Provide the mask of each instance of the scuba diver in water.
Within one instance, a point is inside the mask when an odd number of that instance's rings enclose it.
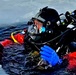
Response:
[[[70,59],[71,57],[71,56],[76,58],[75,56],[76,52],[75,54],[76,48],[76,35],[75,37],[76,29],[76,25],[75,27],[76,19],[75,21],[76,15],[76,10],[71,13],[67,12],[65,13],[67,14],[63,14],[59,15],[57,11],[53,9],[46,7],[42,9],[36,14],[36,16],[31,19],[28,23],[29,26],[28,31],[29,36],[25,38],[25,48],[27,52],[28,50],[28,52],[32,50],[32,49],[34,50],[38,50],[40,52],[41,58],[42,58],[38,64],[39,65],[41,65],[45,59],[45,61],[47,61],[48,66],[50,63],[51,67],[55,66],[56,67],[55,65],[59,65],[63,63],[64,58],[68,58],[67,59],[69,63],[68,68],[71,69],[76,68],[75,61],[76,63],[76,60],[74,60],[74,61]],[[64,16],[65,16],[65,19],[59,18],[63,16]],[[68,54],[67,56],[63,56],[67,54]],[[75,53],[70,53],[70,52],[74,52]],[[72,61],[73,63],[70,62]]]
[[[24,41],[25,45],[25,48],[28,43],[29,47],[33,47],[31,48],[35,50],[38,48],[40,49],[41,46],[45,44],[49,44],[50,46],[50,39],[52,39],[56,37],[57,35],[61,34],[60,26],[58,26],[57,22],[60,22],[60,20],[58,12],[56,10],[46,7],[42,9],[36,14],[36,16],[31,19],[28,23],[29,27],[28,28],[28,32],[27,30],[28,34],[27,32],[28,37],[25,37],[25,41],[24,39],[25,43]],[[52,42],[51,46],[52,46],[54,42]]]
[[[46,7],[45,7],[39,11],[36,15],[36,16],[31,19],[28,23],[29,26],[27,27],[29,28],[22,31],[21,32],[20,34],[12,35],[15,33],[12,33],[10,38],[5,40],[5,41],[0,42],[1,46],[0,44],[1,47],[0,48],[3,49],[4,47],[9,45],[10,44],[15,43],[13,42],[20,44],[24,44],[25,50],[25,54],[29,53],[31,50],[32,54],[35,50],[36,51],[39,53],[40,53],[38,57],[40,57],[40,54],[42,59],[39,58],[37,61],[36,65],[37,64],[38,66],[42,64],[40,64],[41,60],[45,60],[48,66],[50,64],[51,66],[55,66],[56,64],[60,64],[59,65],[63,62],[62,60],[62,56],[70,52],[72,52],[72,50],[68,48],[72,47],[71,48],[73,47],[74,49],[76,46],[75,42],[72,41],[75,41],[75,25],[72,23],[75,23],[73,19],[74,18],[72,15],[70,18],[70,13],[66,12],[65,16],[64,14],[59,15],[57,11],[54,9]],[[65,19],[59,18],[64,15],[65,17]],[[75,16],[76,14],[75,10],[74,13],[75,14],[71,14]],[[68,38],[71,36],[71,39]],[[34,53],[38,54],[36,52]],[[37,62],[40,61],[39,63]]]
[[[73,71],[75,72],[76,70],[76,63],[75,65],[76,61],[76,10],[75,10],[71,13],[70,13],[67,11],[65,15],[66,17],[66,19],[64,23],[67,23],[64,25],[68,24],[67,25],[64,29],[66,31],[60,31],[64,33],[60,33],[62,34],[57,43],[55,41],[56,45],[55,44],[53,45],[57,46],[55,50],[55,47],[54,47],[47,45],[42,46],[40,50],[40,54],[42,59],[39,64],[43,64],[43,61],[46,61],[47,64],[51,66],[49,67],[54,67],[56,69],[59,67],[57,66],[61,67],[65,65],[64,63],[66,62],[67,63],[66,68],[66,70]],[[64,24],[59,24],[62,25]]]

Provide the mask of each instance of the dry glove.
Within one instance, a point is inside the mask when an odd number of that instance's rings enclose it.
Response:
[[[42,60],[43,59],[49,63],[50,65],[55,66],[57,64],[61,64],[62,63],[62,59],[60,59],[56,52],[54,51],[56,50],[54,50],[50,47],[46,45],[45,44],[42,48],[41,46],[41,51],[40,52]]]

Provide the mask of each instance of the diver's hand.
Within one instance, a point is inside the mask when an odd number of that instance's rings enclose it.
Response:
[[[62,63],[62,61],[54,50],[50,47],[46,45],[45,44],[42,48],[41,46],[41,51],[40,52],[42,60],[43,59],[49,63],[50,65],[54,66],[59,63]]]

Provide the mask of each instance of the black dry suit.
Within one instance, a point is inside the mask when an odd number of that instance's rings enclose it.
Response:
[[[42,66],[38,65],[39,61],[41,61],[40,54],[39,55],[40,49],[41,47],[46,44],[47,45],[48,45],[54,48],[56,43],[59,38],[55,39],[57,40],[52,41],[50,40],[56,37],[57,35],[58,34],[59,36],[59,33],[57,30],[56,32],[55,30],[55,34],[53,30],[53,35],[51,32],[50,34],[46,33],[45,35],[45,33],[39,34],[34,35],[37,36],[43,36],[38,40],[34,40],[28,35],[31,35],[27,33],[27,37],[26,35],[24,44],[25,50],[25,54],[27,54],[27,59],[30,63],[26,64],[29,65],[31,63],[31,66],[29,67],[33,68],[34,66],[34,70],[41,70],[39,71],[44,70],[45,70],[45,66],[46,66],[49,64],[45,65],[40,65]],[[58,33],[56,33],[57,32],[58,32]],[[50,43],[50,41],[51,41],[51,42]]]
[[[36,15],[29,24],[30,24],[28,28],[27,33],[25,39],[24,45],[25,49],[25,53],[29,55],[30,57],[29,61],[30,59],[31,61],[32,66],[37,66],[38,62],[41,60],[39,52],[40,51],[40,47],[46,44],[47,45],[51,46],[51,47],[55,48],[55,45],[57,41],[59,38],[56,39],[55,37],[61,34],[61,31],[59,27],[56,22],[60,20],[59,17],[58,13],[56,13],[58,12],[53,9],[51,9],[46,7],[44,8],[43,9],[38,12],[40,13],[37,13],[37,17]],[[43,23],[43,27],[45,28],[45,32],[39,33],[39,31],[38,30],[34,30],[36,29],[34,23],[33,24],[34,19],[35,19]]]
[[[49,19],[51,23],[49,26],[47,23],[48,22],[46,18],[46,22],[44,22],[45,32],[41,33],[37,33],[37,31],[32,29],[34,29],[34,24],[32,23],[34,19],[36,19],[40,20],[40,16],[42,19],[43,17],[41,13],[45,13],[45,10],[49,11],[48,10],[51,12],[50,9],[46,8],[45,8],[41,10],[44,10],[39,12],[42,12],[39,14],[37,14],[38,16],[34,18],[33,19],[31,23],[32,24],[28,26],[31,26],[32,31],[31,30],[27,31],[27,34],[25,38],[25,43],[24,41],[25,45],[24,43],[25,49],[25,53],[30,55],[30,58],[32,66],[34,65],[38,66],[37,65],[40,60],[41,59],[39,54],[40,48],[41,46],[45,45],[45,44],[50,46],[51,47],[55,50],[57,51],[55,52],[57,52],[59,56],[61,56],[67,53],[68,51],[69,53],[69,48],[70,44],[72,41],[76,41],[75,31],[76,33],[75,27],[71,28],[66,27],[69,25],[67,25],[68,23],[63,26],[62,27],[62,23],[59,24],[61,25],[57,25],[57,22],[61,20],[59,19],[58,18],[56,22],[56,19],[54,23],[54,18],[56,18],[52,16],[53,18],[53,20],[51,20]],[[39,39],[37,40],[32,39],[33,36],[39,37]],[[30,32],[34,31],[35,31],[33,34]],[[52,15],[54,15],[53,13]],[[64,26],[64,30],[63,28]],[[33,61],[33,65],[32,63]]]

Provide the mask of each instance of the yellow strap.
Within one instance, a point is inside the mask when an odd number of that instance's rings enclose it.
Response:
[[[19,44],[19,42],[14,38],[14,34],[17,32],[12,32],[11,34],[11,38],[12,38],[14,42]]]

